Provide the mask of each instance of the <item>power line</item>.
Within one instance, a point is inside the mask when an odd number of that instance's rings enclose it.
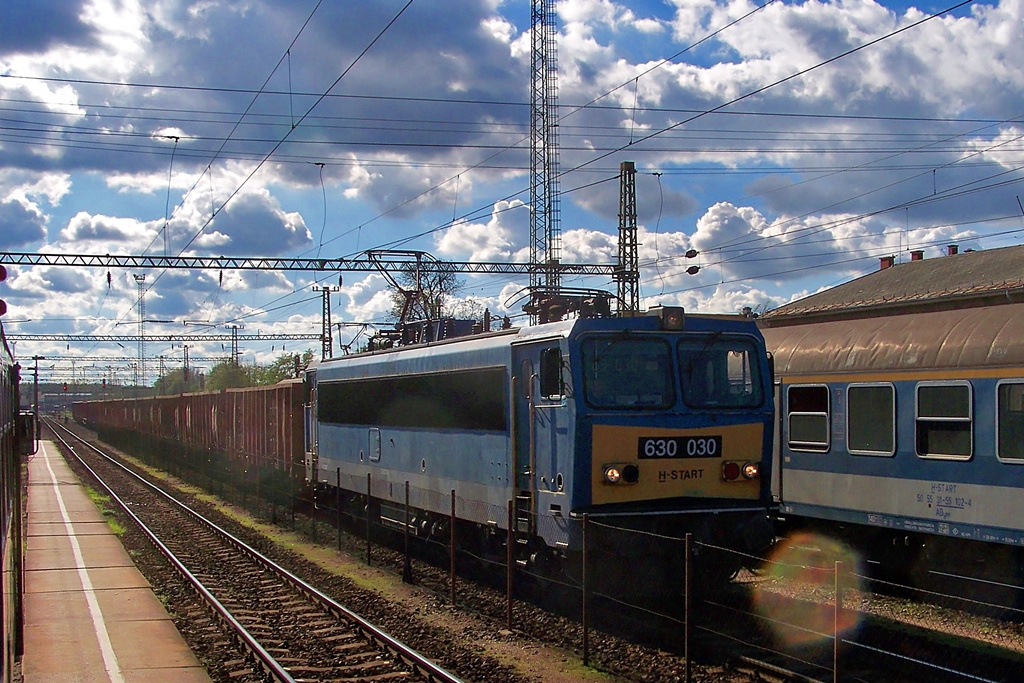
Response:
[[[206,334],[202,335],[174,334],[165,335],[161,334],[149,334],[142,337],[135,335],[98,335],[76,334],[15,334],[5,334],[7,340],[20,341],[85,342],[107,342],[112,343],[125,342],[138,343],[142,338],[146,341],[172,343],[192,342],[201,343],[208,342],[259,341],[321,340],[320,334],[290,334],[274,333],[251,335]]]

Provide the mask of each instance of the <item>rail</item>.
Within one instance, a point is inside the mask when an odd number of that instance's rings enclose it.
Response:
[[[333,615],[353,625],[373,641],[432,683],[462,683],[460,679],[413,649],[384,632],[233,535],[226,531],[79,437],[66,428],[50,420],[48,424],[54,433],[111,498],[133,521],[194,590],[209,604],[214,612],[236,635],[241,645],[252,653],[267,674],[284,683],[293,683],[294,679],[280,663],[275,660],[229,611],[173,553],[74,450],[70,443],[60,436],[59,432],[68,435],[114,465],[223,538],[239,550],[266,567]]]

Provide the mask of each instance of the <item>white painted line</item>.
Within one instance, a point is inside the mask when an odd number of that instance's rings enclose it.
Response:
[[[59,487],[55,473],[50,464],[50,454],[45,444],[42,444],[47,468],[73,551],[77,570],[88,604],[95,631],[99,642],[104,664],[111,683],[124,683],[124,679],[111,643],[91,580],[85,565],[80,546],[74,533],[72,524]]]

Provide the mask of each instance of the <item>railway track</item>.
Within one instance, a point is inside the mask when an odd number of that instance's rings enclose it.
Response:
[[[702,663],[697,681],[833,681],[831,597],[827,589],[809,588],[796,581],[753,576],[722,594],[707,597],[694,617],[694,657]],[[966,638],[951,638],[935,616],[903,600],[878,611],[851,602],[850,607],[863,615],[857,632],[842,636],[839,680],[895,683],[908,680],[953,681],[1013,681],[1020,666],[1020,655],[983,648]],[[597,668],[637,681],[679,679],[682,661],[679,637],[682,614],[663,620],[653,613],[671,611],[670,605],[658,604],[634,613],[617,604],[592,606],[592,623],[605,632],[597,635]],[[752,614],[750,602],[755,592],[769,593],[777,613],[826,614],[816,644],[783,648],[779,635],[773,635],[765,615]],[[580,643],[578,624],[559,619],[556,626],[551,614],[541,614],[521,602],[516,605],[518,623],[524,633],[541,640],[555,632],[567,636],[564,646],[572,648]],[[486,588],[472,589],[467,585],[459,603],[472,603],[482,613],[504,613],[503,595],[488,601]],[[447,589],[447,571],[416,564],[417,584],[444,595]],[[401,567],[401,554],[375,548],[377,562]],[[304,629],[309,632],[319,629],[316,612],[303,617],[299,607],[288,619],[306,618]],[[495,672],[477,668],[484,680],[494,680]],[[255,574],[240,580],[249,585],[263,578]],[[245,619],[253,619],[267,611],[261,608],[258,614],[240,612]],[[285,604],[271,610],[284,613],[294,607]],[[907,612],[920,613],[910,624],[906,618]],[[271,628],[261,623],[252,630]],[[981,659],[981,666],[966,666]],[[810,627],[804,618],[798,626]],[[245,570],[233,570],[234,574],[244,575]]]
[[[459,679],[300,579],[58,424],[49,424],[68,456],[72,455],[151,540],[206,605],[206,614],[190,614],[193,620],[218,633],[216,644],[237,654],[221,653],[222,677],[235,681],[394,680],[457,683]]]

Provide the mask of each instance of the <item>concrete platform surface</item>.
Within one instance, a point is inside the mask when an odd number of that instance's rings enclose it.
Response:
[[[29,457],[25,563],[25,653],[21,663],[24,683],[97,682],[128,683],[168,682],[199,683],[211,680],[185,642],[168,615],[83,486],[51,442],[42,442],[38,453]]]

